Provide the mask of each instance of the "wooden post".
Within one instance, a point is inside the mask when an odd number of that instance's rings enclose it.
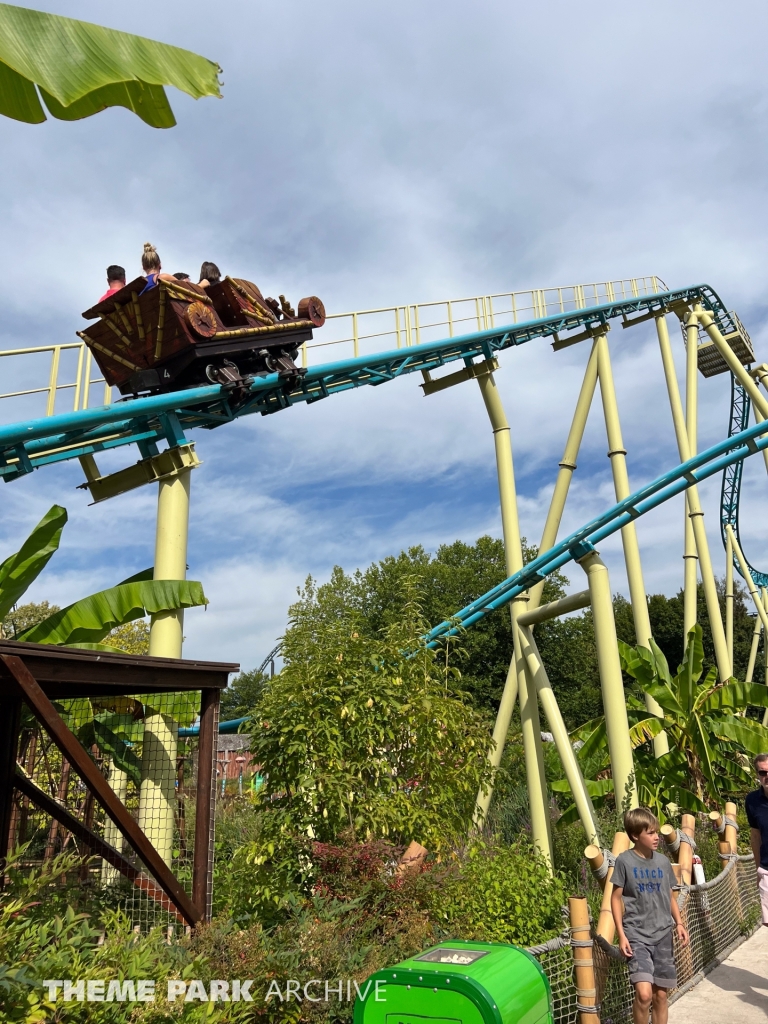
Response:
[[[11,819],[14,802],[14,781],[16,766],[16,759],[21,713],[21,698],[12,697],[0,700],[0,886],[2,886],[5,869],[5,862],[9,849]]]
[[[711,823],[718,835],[720,841],[719,846],[724,842],[725,832],[725,823],[722,814],[718,811],[711,811],[708,817]]]
[[[691,885],[693,869],[693,846],[689,843],[683,840],[680,844],[677,861],[681,869],[682,883],[687,886]],[[696,820],[694,815],[688,814],[683,814],[681,821],[682,827],[681,832],[692,840],[695,838],[695,828]]]
[[[613,890],[611,879],[614,867],[610,867],[606,876],[599,917],[596,932],[610,944],[612,944],[615,936],[615,926],[611,909],[611,897]],[[615,835],[612,847],[612,852],[615,857],[629,849],[630,845],[630,840],[627,833],[619,831]]]
[[[731,853],[738,854],[738,827],[728,823],[728,819],[736,822],[737,810],[737,805],[731,802],[725,802],[725,842],[729,842],[731,849]]]
[[[573,897],[568,899],[572,950],[574,969],[579,1024],[600,1024],[599,1011],[595,1012],[597,1004],[597,994],[593,955],[593,944],[590,932],[588,907],[586,897]]]
[[[597,845],[590,845],[585,848],[584,853],[585,858],[588,862],[593,876],[598,882],[603,890],[608,876],[608,870],[603,871],[603,866],[605,862],[605,858],[602,850]]]
[[[219,689],[203,689],[201,703],[198,756],[194,847],[193,862],[193,902],[198,909],[202,920],[210,920],[213,846],[214,839],[213,818],[215,807],[215,783],[214,764],[216,749],[220,693]]]
[[[678,830],[668,823],[661,827],[660,834],[665,846],[664,854],[673,862],[677,862],[679,846],[677,850],[673,849],[679,838],[678,834]]]

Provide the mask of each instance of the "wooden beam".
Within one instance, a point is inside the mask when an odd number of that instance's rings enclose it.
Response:
[[[211,827],[215,805],[215,789],[214,762],[220,691],[212,689],[202,690],[199,734],[194,852],[193,859],[193,900],[196,906],[202,910],[204,920],[208,919],[210,872],[213,853]]]
[[[154,882],[135,867],[122,855],[40,788],[17,768],[13,782],[14,786],[32,802],[62,825],[95,854],[101,857],[139,888],[146,892],[166,910],[172,912],[182,924],[187,924],[186,920],[166,895]]]
[[[54,699],[124,695],[154,692],[168,692],[226,687],[230,673],[238,670],[239,665],[228,663],[214,663],[89,651],[52,645],[0,640],[0,654],[21,657],[31,673],[47,695]],[[5,696],[18,696],[18,690],[12,675],[4,671],[0,663],[0,699]]]
[[[0,654],[0,661],[18,684],[24,698],[37,718],[123,835],[134,849],[158,884],[191,926],[204,916],[190,899],[178,881],[121,802],[77,739],[64,722],[22,660],[14,655]]]
[[[22,701],[16,696],[0,700],[0,888],[5,871],[5,863],[10,843],[10,832],[13,804],[13,781],[16,769],[16,762]]]

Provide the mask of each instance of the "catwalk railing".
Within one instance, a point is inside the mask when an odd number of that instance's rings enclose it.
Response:
[[[753,931],[759,919],[759,898],[753,856],[732,856],[720,874],[709,882],[679,889],[678,901],[682,916],[690,935],[690,946],[683,948],[675,939],[675,956],[678,986],[670,995],[671,1000],[679,998],[725,956],[736,945]],[[625,959],[616,946],[609,947],[594,938],[593,952],[600,1012],[592,1019],[615,1024],[631,1024],[633,992]],[[548,976],[552,990],[555,1024],[578,1024],[579,1016],[570,939],[567,931],[559,937],[529,950],[537,959]]]
[[[399,349],[468,332],[491,329],[502,323],[516,323],[666,291],[666,285],[656,275],[634,278],[501,293],[330,314],[317,342],[302,346],[302,366],[314,366],[329,358],[355,357],[388,349]],[[0,394],[1,408],[9,407],[9,400],[16,400],[12,416],[1,416],[5,421],[43,413],[42,405],[29,405],[39,395],[47,416],[52,416],[71,392],[73,411],[84,410],[95,404],[109,405],[113,394],[100,375],[83,341],[0,350],[2,381],[13,379],[15,386]]]

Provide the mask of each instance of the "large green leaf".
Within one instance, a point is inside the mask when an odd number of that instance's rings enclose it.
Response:
[[[208,604],[201,582],[162,580],[129,583],[96,593],[60,610],[19,635],[19,639],[31,642],[62,645],[100,642],[112,629],[146,615]]]
[[[40,573],[58,547],[63,528],[67,521],[67,512],[62,506],[54,505],[37,525],[17,553],[6,559],[0,566],[0,621],[2,621],[14,605]]]
[[[47,107],[54,117],[70,120],[89,116],[109,106],[124,106],[138,114],[145,122],[156,127],[172,127],[175,121],[162,86],[171,85],[196,98],[220,95],[217,64],[187,50],[84,22],[0,3],[0,113],[32,124],[46,119],[35,86],[39,87]]]
[[[741,711],[749,705],[760,707],[768,707],[768,687],[763,684],[753,683],[744,683],[734,680],[724,685],[715,687],[700,704],[698,710],[708,712],[719,710],[737,710]]]
[[[738,717],[729,717],[712,723],[712,727],[718,738],[734,741],[741,747],[742,751],[753,756],[765,752],[768,747],[768,729],[758,722],[749,719]]]

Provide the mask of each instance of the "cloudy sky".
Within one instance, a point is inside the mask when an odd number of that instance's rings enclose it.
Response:
[[[318,293],[332,312],[528,288],[657,274],[671,287],[707,281],[739,312],[765,360],[764,279],[768,250],[767,99],[764,56],[768,11],[763,3],[650,2],[637,9],[607,4],[371,0],[366,4],[221,0],[216,4],[135,1],[128,6],[71,0],[42,8],[169,42],[204,54],[223,66],[224,99],[194,101],[169,89],[178,127],[154,131],[124,110],[113,110],[76,124],[0,122],[2,212],[0,349],[75,340],[81,312],[103,292],[104,267],[115,261],[138,273],[142,242],[153,241],[168,269],[195,272],[204,258],[289,298]],[[287,606],[308,572],[324,580],[335,563],[351,569],[418,542],[433,550],[441,543],[500,531],[492,441],[478,391],[471,383],[424,400],[413,377],[265,418],[254,417],[194,438],[204,466],[193,474],[189,576],[203,581],[211,604],[186,618],[186,655],[256,665],[283,631]],[[71,516],[60,551],[29,595],[63,604],[152,564],[155,498],[150,488],[89,508],[77,463],[51,467],[1,488],[0,554],[10,553],[52,502],[64,503]],[[502,354],[498,382],[511,420],[524,533],[537,541],[587,354],[583,345],[555,354],[545,343]],[[632,484],[638,485],[676,463],[675,450],[654,331],[638,328],[610,336]],[[679,501],[640,521],[639,534],[649,592],[675,593],[681,582],[682,505]],[[613,502],[599,403],[589,427],[565,526],[575,527]],[[759,511],[766,484],[762,460],[747,467],[743,531],[751,560],[760,567],[768,529]],[[727,431],[728,377],[701,380],[701,447]],[[0,422],[42,414],[40,399],[0,404]],[[704,489],[712,547],[723,566],[716,529],[719,480]],[[627,590],[616,539],[603,547],[615,590]],[[3,386],[45,375],[42,367],[14,371],[2,360]],[[139,457],[125,448],[102,463],[112,470]],[[672,333],[682,368],[681,335]]]

